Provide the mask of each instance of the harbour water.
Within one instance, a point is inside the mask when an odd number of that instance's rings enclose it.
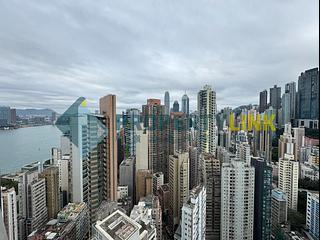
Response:
[[[51,125],[45,126],[31,127],[25,128],[21,128],[13,130],[0,130],[0,174],[11,172],[18,170],[24,165],[34,161],[45,161],[51,157],[51,147],[59,147],[60,143],[60,139],[61,133],[56,127]]]

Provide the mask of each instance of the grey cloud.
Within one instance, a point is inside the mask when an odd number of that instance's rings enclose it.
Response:
[[[99,97],[110,93],[117,94],[119,111],[129,107],[141,107],[148,97],[163,98],[164,91],[169,90],[172,100],[180,100],[185,90],[191,99],[191,109],[196,109],[196,92],[205,84],[211,84],[217,92],[218,108],[258,102],[258,92],[277,84],[282,86],[287,82],[296,80],[301,71],[319,65],[318,55],[319,27],[318,16],[319,2],[315,0],[309,1],[290,0],[252,1],[223,0],[177,1],[168,0],[120,1],[85,1],[40,1],[0,0],[0,104],[22,107],[50,107],[62,113],[79,96],[87,97],[93,107],[97,107]]]

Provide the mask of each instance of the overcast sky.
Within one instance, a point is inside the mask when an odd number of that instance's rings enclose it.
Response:
[[[181,101],[181,97],[186,91],[190,98],[191,109],[195,109],[197,91],[205,84],[211,84],[217,93],[218,108],[231,107],[258,102],[259,91],[270,88],[275,84],[282,86],[287,82],[296,81],[300,73],[309,68],[318,67],[319,35],[319,0],[249,0],[245,1],[233,0],[189,0],[141,0],[137,1],[105,0],[42,1],[38,0],[0,0],[0,105],[9,105],[15,107],[48,107],[62,113],[77,97],[83,96],[88,99],[90,106],[97,106],[98,98],[107,94],[117,94],[118,111],[131,107],[140,107],[145,103],[147,98],[163,98],[164,91],[169,90],[172,104],[175,99]]]

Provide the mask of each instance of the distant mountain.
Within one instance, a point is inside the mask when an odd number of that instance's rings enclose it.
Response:
[[[23,117],[30,116],[46,116],[51,117],[53,112],[54,113],[56,112],[50,109],[16,109],[16,112],[17,116]]]
[[[251,108],[256,107],[259,105],[253,104],[247,104],[249,105],[245,105],[239,106],[233,109],[233,112],[237,115],[241,113],[243,109],[253,109]]]

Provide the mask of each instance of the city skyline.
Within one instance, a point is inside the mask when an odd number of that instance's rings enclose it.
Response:
[[[95,1],[60,1],[0,1],[0,240],[238,240],[312,240],[319,239],[319,58],[316,54],[319,50],[319,1],[282,0],[258,1],[187,0]]]
[[[269,88],[276,84],[284,89],[284,84],[293,81],[306,69],[316,67],[320,64],[317,56],[319,35],[318,28],[318,2],[255,2],[244,4],[233,2],[232,9],[226,2],[206,2],[195,3],[189,2],[182,7],[176,3],[155,1],[133,6],[114,2],[81,3],[81,4],[51,2],[46,4],[29,1],[22,3],[15,2],[1,3],[0,14],[0,27],[3,31],[0,35],[0,85],[0,105],[8,105],[18,108],[51,108],[61,113],[79,96],[85,96],[90,104],[97,109],[99,97],[108,94],[118,95],[118,107],[121,111],[131,107],[139,107],[150,97],[163,99],[163,93],[169,89],[172,102],[176,99],[180,102],[185,89],[190,99],[190,111],[195,110],[197,89],[206,84],[211,84],[217,93],[217,104],[219,109],[228,106],[234,107],[259,101],[256,93]]]

